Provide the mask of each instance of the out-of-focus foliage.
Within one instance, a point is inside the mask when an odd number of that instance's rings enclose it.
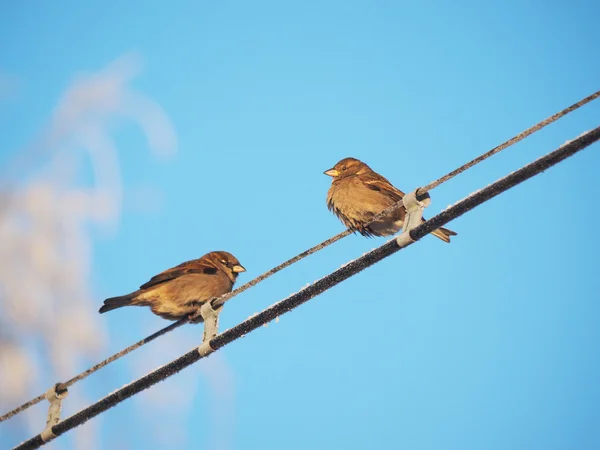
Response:
[[[113,227],[120,218],[123,194],[118,151],[112,136],[117,127],[134,124],[141,127],[153,152],[164,155],[173,154],[177,144],[175,134],[168,117],[157,104],[130,86],[140,67],[133,55],[126,55],[99,71],[78,76],[63,94],[48,123],[31,145],[16,152],[13,161],[0,170],[0,317],[0,404],[3,412],[47,390],[51,382],[68,379],[90,363],[90,357],[102,356],[98,351],[106,340],[89,284],[93,246],[90,225]],[[39,432],[44,423],[43,408],[33,408],[10,421],[32,432]],[[93,427],[85,427],[76,434],[76,448],[94,448]],[[89,401],[79,395],[68,402],[82,406]],[[85,169],[92,169],[93,181],[83,184]]]

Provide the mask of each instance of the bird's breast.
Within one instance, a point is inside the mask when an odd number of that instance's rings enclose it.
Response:
[[[343,180],[333,183],[328,193],[328,204],[330,204],[345,214],[359,214],[363,213],[372,214],[376,214],[395,203],[394,200],[381,191],[371,189],[363,184],[357,177]]]

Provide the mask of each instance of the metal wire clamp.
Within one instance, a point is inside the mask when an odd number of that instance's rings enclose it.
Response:
[[[68,390],[65,388],[59,388],[60,383],[57,383],[46,392],[44,396],[50,403],[47,418],[46,427],[40,435],[44,442],[48,442],[56,437],[51,428],[60,421],[61,402],[68,394]]]
[[[202,317],[204,322],[203,343],[197,348],[201,356],[205,356],[213,352],[214,350],[210,345],[210,341],[218,334],[218,320],[219,312],[214,310],[210,301],[206,301],[200,308],[200,314]]]
[[[427,192],[423,194],[416,195],[420,188],[418,188],[413,191],[405,195],[402,200],[406,211],[406,213],[403,224],[403,231],[396,239],[397,244],[401,248],[405,247],[415,242],[410,235],[410,230],[411,230],[421,224],[423,220],[423,211],[431,202],[430,196]]]

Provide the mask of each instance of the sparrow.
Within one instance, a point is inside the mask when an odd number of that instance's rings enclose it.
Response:
[[[225,251],[213,251],[197,259],[184,262],[153,277],[136,291],[126,295],[106,299],[103,306],[99,310],[99,314],[126,306],[149,306],[154,314],[168,320],[178,320],[186,316],[190,317],[197,312],[200,306],[207,301],[225,294],[231,291],[239,273],[246,271],[235,256]],[[216,310],[220,311],[221,307]]]
[[[367,237],[376,236],[389,236],[401,230],[406,213],[406,209],[402,206],[390,214],[368,225],[367,224],[375,215],[402,199],[405,194],[394,186],[384,177],[375,172],[366,164],[356,158],[345,158],[340,161],[332,168],[323,173],[333,178],[327,196],[327,206],[342,222],[346,227]],[[448,243],[455,232],[445,228],[438,228],[431,233],[435,236]]]

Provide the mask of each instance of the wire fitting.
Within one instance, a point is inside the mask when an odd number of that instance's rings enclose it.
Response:
[[[421,224],[423,221],[423,211],[431,202],[430,197],[428,192],[418,195],[417,194],[420,188],[418,188],[413,191],[405,195],[402,200],[406,211],[406,213],[403,224],[403,231],[396,239],[397,245],[401,248],[405,247],[415,242],[415,241],[410,235],[410,231]]]
[[[214,310],[210,301],[206,301],[200,308],[200,314],[204,322],[203,343],[197,348],[201,356],[206,356],[215,351],[210,345],[210,341],[218,334],[218,320],[219,312]]]
[[[47,418],[46,427],[40,435],[44,442],[48,442],[56,437],[51,428],[60,421],[61,402],[68,394],[68,390],[59,383],[57,383],[48,390],[43,396],[48,400],[50,404]]]

